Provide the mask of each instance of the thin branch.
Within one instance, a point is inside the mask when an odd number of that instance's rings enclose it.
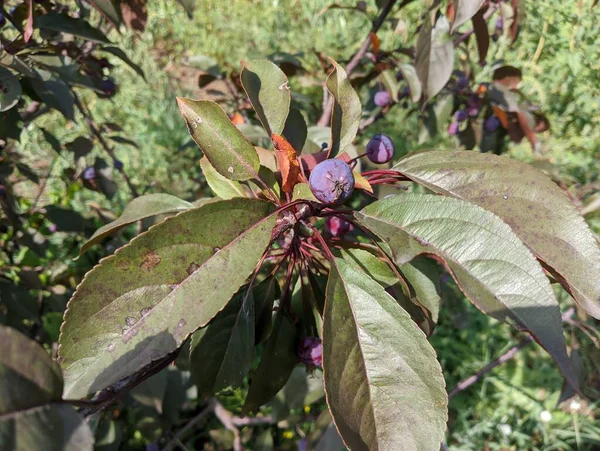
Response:
[[[209,414],[214,412],[216,404],[216,400],[211,399],[208,404],[199,414],[194,417],[181,429],[177,433],[167,444],[163,449],[163,451],[169,451],[173,449],[176,445],[181,446],[181,440],[193,429],[206,418]]]
[[[376,33],[381,27],[397,2],[397,0],[389,0],[388,2],[379,15],[374,21],[368,35],[363,42],[361,46],[346,66],[345,70],[348,76],[355,70],[371,45],[371,33]],[[322,115],[316,124],[320,126],[325,126],[329,124],[334,102],[330,95],[324,107]],[[403,0],[400,5],[401,8],[414,0]]]
[[[244,449],[241,439],[239,430],[235,424],[233,420],[234,418],[232,414],[228,411],[217,401],[215,401],[215,406],[214,411],[215,415],[225,428],[230,431],[234,434],[233,451],[243,451]]]

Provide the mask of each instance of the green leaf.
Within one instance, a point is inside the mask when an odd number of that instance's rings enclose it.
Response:
[[[42,449],[57,449],[73,451],[93,449],[93,436],[88,426],[78,414],[68,405],[60,404],[63,388],[63,381],[60,368],[40,345],[13,329],[0,325],[0,375],[2,379],[0,386],[0,448],[13,450],[34,451]]]
[[[451,30],[452,33],[459,27],[473,17],[479,10],[485,1],[486,0],[453,0],[454,8],[454,19]]]
[[[404,264],[399,268],[402,274],[413,289],[418,302],[426,308],[431,314],[431,318],[434,323],[437,323],[438,319],[441,300],[441,292],[440,281],[441,273],[437,265],[432,261],[419,256],[414,259],[409,263]]]
[[[20,98],[22,90],[18,79],[7,69],[1,66],[0,67],[0,112],[7,111],[16,105]]]
[[[100,242],[109,235],[137,221],[161,214],[167,214],[180,212],[194,207],[193,204],[168,194],[150,194],[137,197],[127,205],[119,218],[100,228],[93,234],[91,238],[82,245],[79,255],[81,255],[94,245]]]
[[[396,81],[396,76],[395,72],[390,69],[385,69],[381,74],[381,80],[387,91],[390,95],[394,102],[398,101],[399,88],[399,84],[397,80]]]
[[[395,168],[416,182],[436,192],[470,201],[498,215],[512,228],[515,233],[557,278],[587,312],[596,318],[600,318],[600,279],[591,275],[600,273],[600,249],[592,233],[564,191],[542,172],[528,165],[506,157],[464,151],[450,152],[433,151],[414,154],[400,161]]]
[[[192,378],[200,393],[207,398],[213,396],[226,387],[236,388],[241,385],[252,364],[254,351],[255,329],[255,302],[251,291],[248,293],[245,286],[207,326],[195,332],[192,336],[190,352],[190,362]]]
[[[524,244],[500,218],[478,206],[462,200],[432,195],[408,194],[377,201],[356,214],[359,221],[389,244],[396,264],[403,264],[406,252],[399,244],[409,247],[411,252],[433,255],[444,263],[465,295],[480,309],[498,320],[512,319],[528,330],[556,361],[568,381],[575,382],[565,346],[560,310],[552,288],[541,267]]]
[[[200,207],[185,211],[155,226],[104,260],[87,274],[68,304],[59,342],[59,357],[65,376],[65,397],[78,398],[106,387],[136,372],[177,349],[195,330],[208,324],[225,306],[255,268],[269,242],[277,214],[269,214],[272,206],[265,201],[250,199],[233,199],[205,204]]]
[[[195,7],[195,0],[177,0],[178,3],[182,5],[189,17],[192,18],[193,16],[194,11]]]
[[[286,384],[297,362],[296,349],[296,331],[295,326],[282,310],[279,310],[270,336],[264,347],[259,366],[250,384],[247,397],[242,409],[242,416],[255,411],[274,397]]]
[[[274,133],[280,135],[282,134],[290,108],[291,97],[287,77],[277,65],[267,59],[256,59],[243,64],[243,69],[240,78],[243,86],[261,123],[269,135]]]
[[[205,156],[200,161],[202,171],[210,188],[216,196],[222,199],[230,199],[236,197],[247,197],[246,193],[242,185],[238,182],[227,178],[218,173]]]
[[[340,251],[340,257],[347,261],[351,261],[362,269],[367,274],[385,288],[392,286],[398,283],[398,279],[387,263],[373,253],[363,249],[349,248]]]
[[[419,122],[419,134],[418,143],[422,144],[432,139],[439,134],[444,134],[446,131],[447,124],[454,107],[454,96],[451,94],[441,94],[434,103],[429,102],[426,107],[424,113]]]
[[[331,120],[331,137],[329,157],[334,157],[345,150],[351,145],[357,133],[362,113],[362,109],[360,99],[350,82],[344,69],[332,60],[334,69],[329,75],[326,81],[326,86],[333,98],[334,102]]]
[[[254,288],[255,310],[256,325],[255,330],[255,344],[259,344],[263,342],[270,336],[273,326],[272,318],[275,299],[279,298],[280,292],[280,288],[277,280],[274,276],[270,276]]]
[[[36,71],[38,76],[30,81],[35,92],[40,98],[45,103],[50,107],[59,111],[63,116],[69,120],[74,121],[74,96],[69,86],[59,77],[55,74],[41,69]]]
[[[317,200],[312,192],[308,183],[299,183],[294,186],[292,196],[292,200],[294,201],[302,199],[307,200],[313,201],[317,201]]]
[[[282,133],[283,135],[296,151],[298,155],[300,154],[306,141],[308,131],[306,122],[301,112],[295,108],[290,108],[286,121],[284,129]]]
[[[114,26],[118,29],[122,21],[120,10],[116,8],[112,0],[89,0],[88,2],[104,16]]]
[[[102,47],[98,50],[109,53],[115,56],[120,59],[138,74],[142,78],[146,81],[145,75],[143,71],[140,66],[134,63],[127,55],[124,51],[117,47],[110,46],[106,47]]]
[[[400,442],[403,450],[437,450],[443,438],[447,419],[447,397],[441,369],[433,349],[422,332],[403,309],[381,286],[353,264],[337,258],[332,266],[327,289],[323,331],[323,376],[328,404],[338,430],[347,447],[353,450],[382,450],[396,451]]]
[[[260,165],[258,155],[253,146],[232,123],[220,106],[213,101],[196,101],[189,99],[177,98],[180,111],[186,122],[190,134],[217,172],[231,180],[242,181],[256,178]]]
[[[268,429],[257,436],[255,443],[254,450],[257,451],[272,451],[274,448],[274,441],[272,432]]]
[[[435,26],[432,24],[435,11],[427,14],[418,37],[416,51],[416,70],[422,85],[426,99],[430,99],[440,92],[450,78],[452,73],[454,62],[454,45],[450,33],[450,26],[445,16],[441,15],[435,22]]]
[[[93,27],[86,20],[71,17],[64,13],[51,12],[35,18],[35,27],[37,28],[69,34],[86,39],[90,41],[105,44],[110,44],[108,38],[98,29]]]
[[[400,64],[398,67],[402,74],[404,79],[407,84],[411,98],[413,102],[418,102],[422,95],[422,86],[416,71],[416,68],[410,64]]]

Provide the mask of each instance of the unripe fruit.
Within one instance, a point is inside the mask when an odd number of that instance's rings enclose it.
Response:
[[[448,134],[452,136],[453,135],[457,135],[459,131],[459,123],[455,121],[451,123],[448,128]]]
[[[390,94],[386,91],[379,91],[375,94],[374,98],[374,102],[376,106],[380,107],[384,107],[390,104],[391,102],[391,98]]]
[[[300,342],[298,348],[298,356],[302,363],[314,367],[321,366],[322,362],[322,352],[323,352],[321,339],[317,337],[304,337]]]
[[[350,223],[336,216],[329,216],[326,220],[326,229],[330,234],[331,236],[335,237],[339,237],[344,235],[352,230],[353,230],[353,225]]]
[[[374,163],[379,164],[386,163],[392,159],[395,151],[393,142],[390,137],[384,134],[374,135],[369,142],[366,147],[367,158]]]
[[[484,124],[485,130],[489,132],[493,132],[497,130],[500,126],[500,122],[498,118],[494,115],[493,115],[486,119],[486,120]]]
[[[91,180],[95,178],[96,176],[95,168],[93,167],[88,167],[83,171],[82,178],[85,180]]]
[[[310,175],[309,182],[310,189],[315,197],[321,202],[325,204],[340,204],[347,200],[351,195],[354,189],[355,180],[351,169],[349,165],[343,161],[338,159],[327,159],[315,166]]]

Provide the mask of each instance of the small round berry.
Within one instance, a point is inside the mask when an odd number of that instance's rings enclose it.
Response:
[[[497,116],[493,115],[491,116],[485,120],[484,126],[486,131],[491,132],[492,132],[496,131],[499,127],[500,126],[500,122]]]
[[[309,182],[310,189],[315,197],[321,202],[325,204],[340,204],[347,200],[353,192],[355,182],[353,173],[349,165],[343,161],[338,159],[327,159],[315,166],[310,175]]]
[[[336,216],[329,216],[326,220],[326,229],[332,237],[340,237],[353,230],[353,225],[347,221],[344,220]]]
[[[298,356],[301,362],[307,365],[315,367],[321,366],[322,362],[322,352],[323,352],[321,339],[317,337],[304,337],[300,342],[298,348]]]
[[[375,94],[374,98],[374,102],[376,106],[380,107],[384,107],[390,104],[391,104],[391,98],[390,94],[386,91],[379,91]]]
[[[96,172],[94,167],[88,167],[83,171],[82,178],[85,180],[91,180],[95,178],[96,176]]]
[[[454,118],[456,122],[461,122],[465,121],[468,117],[468,113],[461,109],[460,109],[456,111],[454,115]]]
[[[114,95],[117,91],[117,87],[115,83],[111,78],[102,81],[101,89],[105,95],[110,96]]]
[[[468,85],[468,79],[464,72],[460,71],[454,71],[454,75],[456,76],[456,80],[457,86],[459,89],[463,89],[467,87]]]
[[[394,145],[390,137],[384,134],[379,134],[372,137],[366,147],[367,156],[371,162],[378,164],[386,163],[392,159],[395,151]]]
[[[459,131],[459,123],[456,121],[454,121],[449,125],[448,130],[448,134],[452,136],[455,135],[457,135]]]
[[[114,161],[114,168],[119,171],[123,169],[123,162],[117,159],[115,160]]]

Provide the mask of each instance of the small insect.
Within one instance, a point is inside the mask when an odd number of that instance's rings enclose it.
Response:
[[[334,195],[337,200],[344,194],[346,189],[348,185],[348,181],[347,181],[345,176],[341,176],[336,180],[329,172],[327,175],[327,179],[331,181],[333,185],[331,191]]]

